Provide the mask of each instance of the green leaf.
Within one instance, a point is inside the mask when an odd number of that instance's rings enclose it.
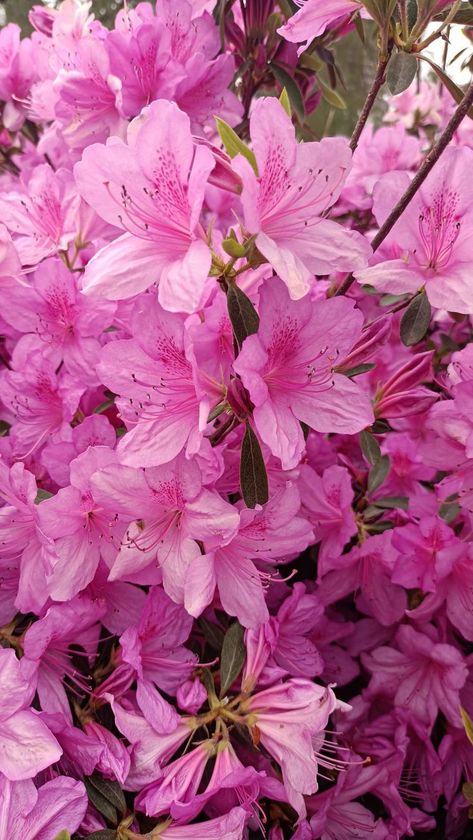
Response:
[[[98,414],[104,413],[106,411],[114,405],[114,399],[107,399],[100,404],[95,408],[93,413]]]
[[[117,833],[115,829],[102,829],[97,831],[93,832],[85,837],[84,840],[117,840]]]
[[[240,349],[243,343],[248,336],[257,332],[259,327],[259,317],[253,305],[250,300],[246,295],[235,283],[231,282],[228,287],[227,292],[227,307],[235,338]]]
[[[203,618],[199,618],[198,623],[206,640],[215,651],[220,652],[223,644],[224,634],[220,627]]]
[[[460,5],[453,18],[452,22],[466,26],[473,25],[473,7],[467,3]],[[434,16],[433,20],[444,20],[449,13],[449,9],[441,12]]]
[[[7,436],[10,429],[10,427],[11,427],[9,423],[3,420],[0,420],[0,437]]]
[[[388,87],[391,94],[395,95],[400,93],[408,88],[416,76],[418,64],[414,54],[399,51],[392,56],[387,68],[386,81]]]
[[[439,516],[444,519],[447,524],[451,524],[456,518],[459,514],[461,510],[460,506],[457,502],[453,501],[445,501],[439,508]]]
[[[336,109],[342,110],[346,110],[347,106],[343,99],[334,89],[330,87],[318,77],[317,79],[317,83],[320,89],[323,99],[332,107]]]
[[[36,496],[34,502],[37,505],[41,503],[41,502],[50,498],[55,494],[41,488],[38,488]]]
[[[118,813],[123,817],[127,810],[126,800],[123,791],[120,786],[116,781],[106,779],[98,773],[94,772],[87,780],[92,787],[105,799],[117,809]]]
[[[290,102],[286,87],[283,87],[282,91],[279,98],[279,101],[283,107],[289,117],[292,118],[292,111]]]
[[[462,101],[464,94],[463,90],[444,72],[442,68],[425,55],[421,53],[415,55],[420,60],[426,61],[432,68],[438,77],[457,103],[458,104]],[[473,120],[473,107],[467,111],[467,116]]]
[[[415,296],[406,309],[402,317],[400,325],[400,336],[403,343],[407,346],[413,346],[423,339],[429,327],[431,316],[431,306],[424,291]]]
[[[269,66],[276,80],[286,91],[291,105],[300,123],[303,124],[305,119],[305,111],[303,98],[299,87],[297,83],[289,73],[279,65],[270,61]]]
[[[371,494],[381,486],[389,473],[390,465],[389,457],[386,455],[382,455],[380,459],[375,463],[370,471],[368,478],[368,493]]]
[[[372,434],[366,430],[363,430],[360,434],[360,446],[363,454],[366,459],[371,465],[375,465],[381,458],[381,451],[378,442]]]
[[[409,501],[407,497],[403,496],[387,496],[382,498],[377,499],[373,503],[377,508],[386,509],[401,509],[406,510],[408,509]]]
[[[464,708],[460,707],[460,713],[466,735],[471,744],[473,745],[473,722]]]
[[[360,39],[363,44],[365,43],[365,36],[363,22],[361,16],[358,12],[352,19],[356,31]]]
[[[54,839],[55,840],[71,840],[71,836],[70,834],[67,830],[63,830],[58,833]]]
[[[348,370],[343,370],[337,371],[350,378],[363,374],[375,368],[375,363],[365,363],[354,367]]]
[[[232,159],[239,154],[246,158],[252,167],[256,175],[258,175],[258,170],[255,155],[248,147],[238,136],[234,130],[223,120],[219,117],[215,117],[216,127],[225,149],[228,154]]]
[[[238,621],[234,621],[229,627],[225,635],[222,648],[220,667],[221,684],[220,693],[220,697],[224,697],[232,684],[242,670],[246,655],[246,650],[244,642],[244,628],[240,625]]]
[[[269,495],[267,474],[264,460],[259,442],[248,421],[247,423],[241,449],[240,462],[240,484],[242,496],[247,508],[254,509],[257,504],[264,505],[268,500]]]

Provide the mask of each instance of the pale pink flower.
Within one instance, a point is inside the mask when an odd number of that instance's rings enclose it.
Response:
[[[160,303],[166,310],[192,312],[201,305],[212,256],[199,220],[207,179],[214,166],[214,159],[209,149],[193,143],[188,117],[174,103],[157,99],[131,123],[128,132],[128,145],[117,139],[109,140],[106,146],[94,145],[85,150],[82,161],[75,168],[76,181],[82,195],[104,219],[127,232],[98,252],[88,265],[85,274],[84,292],[112,299],[120,299],[130,297],[157,283]]]
[[[28,678],[20,663],[12,649],[0,649],[0,694],[1,698],[0,725],[0,737],[2,745],[0,753],[0,786],[3,773],[12,782],[29,779],[59,760],[62,751],[56,739],[37,714],[29,708],[35,694],[35,681]],[[6,815],[1,808],[0,817],[0,828]]]
[[[359,282],[371,284],[379,291],[397,294],[412,293],[424,288],[431,303],[436,307],[462,313],[473,313],[473,299],[470,280],[470,268],[473,251],[471,228],[473,224],[473,185],[463,174],[473,166],[473,150],[462,147],[452,147],[447,150],[394,226],[382,247],[396,258],[375,257],[380,261],[366,269],[356,269],[355,274]],[[379,180],[374,192],[374,214],[381,225],[409,183],[409,177],[400,173],[390,173]]]
[[[245,226],[250,234],[256,234],[256,246],[288,287],[292,299],[302,298],[310,290],[312,274],[329,274],[334,271],[362,269],[367,263],[371,250],[367,240],[360,234],[324,218],[323,213],[338,199],[351,163],[351,154],[347,142],[341,138],[328,138],[319,142],[297,143],[292,122],[276,98],[260,98],[255,101],[250,120],[251,136],[259,172],[258,178],[247,160],[240,156],[234,164],[242,178],[243,184],[242,200]]]
[[[260,324],[258,333],[245,338],[240,354],[234,363],[234,369],[240,376],[254,405],[253,418],[256,430],[263,441],[281,461],[283,469],[293,469],[299,461],[305,445],[300,422],[319,432],[355,433],[374,421],[369,397],[358,383],[335,371],[362,333],[362,315],[347,298],[337,298],[321,301],[292,301],[280,280],[273,277],[265,282],[260,293]]]
[[[306,50],[314,38],[323,34],[325,30],[333,25],[338,25],[357,12],[367,15],[360,0],[326,0],[322,3],[318,0],[297,0],[296,4],[301,8],[277,31],[287,40],[294,43],[305,42],[298,50],[299,54]]]
[[[0,196],[0,211],[2,220],[12,235],[13,241],[23,266],[35,266],[44,258],[67,248],[74,237],[74,223],[80,200],[75,191],[71,174],[62,168],[55,172],[47,163],[35,168],[23,191],[3,192]]]
[[[104,384],[119,396],[116,402],[120,414],[129,430],[121,440],[118,449],[121,461],[125,464],[150,467],[169,462],[184,449],[188,457],[197,453],[201,442],[199,427],[199,402],[196,394],[192,364],[186,356],[186,335],[181,315],[168,313],[150,296],[146,296],[137,309],[132,322],[134,339],[113,341],[103,349],[98,372]]]
[[[85,814],[88,802],[87,794],[83,782],[67,776],[54,778],[37,788],[31,779],[11,783],[5,776],[0,776],[0,829],[2,836],[11,840],[54,840],[67,827],[68,831],[73,833],[79,828]]]
[[[166,593],[177,603],[183,603],[187,576],[192,561],[202,553],[197,541],[201,541],[208,550],[231,539],[238,529],[238,512],[215,492],[202,487],[201,475],[197,463],[180,457],[164,466],[142,470],[119,465],[107,467],[97,472],[92,480],[94,497],[130,524],[111,572],[110,579],[135,579],[140,572],[140,582],[156,580],[156,565],[158,563]]]

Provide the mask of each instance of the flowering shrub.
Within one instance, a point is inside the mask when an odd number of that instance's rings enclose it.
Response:
[[[29,39],[10,23],[0,32],[0,318],[1,324],[0,425],[0,838],[7,840],[247,840],[466,837],[473,807],[473,237],[473,84],[465,93],[423,51],[456,24],[473,24],[470,6],[430,0],[303,0],[299,9],[271,0],[160,0],[120,11],[111,31],[94,19],[89,1],[65,0],[55,7],[33,6]],[[320,105],[342,106],[332,44],[355,30],[379,51],[377,70],[352,136],[315,138],[312,119]],[[385,97],[384,125],[371,120],[373,104]],[[425,59],[440,78],[413,79]]]

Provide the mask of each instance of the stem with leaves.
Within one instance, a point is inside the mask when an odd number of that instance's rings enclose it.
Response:
[[[361,112],[349,143],[351,151],[354,152],[357,147],[359,140],[380,90],[385,80],[385,72],[392,52],[388,51],[385,55],[380,55],[378,62],[376,73]]]
[[[409,204],[452,139],[456,131],[469,110],[473,105],[473,80],[469,86],[462,100],[439,138],[425,158],[420,168],[404,193],[374,237],[371,243],[373,251],[377,250]],[[351,273],[342,283],[334,294],[338,295],[346,294],[356,278]]]

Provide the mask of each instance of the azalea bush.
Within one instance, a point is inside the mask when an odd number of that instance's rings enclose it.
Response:
[[[431,0],[279,0],[158,0],[120,9],[111,28],[94,18],[91,2],[66,1],[30,8],[31,38],[11,22],[0,31],[0,353],[0,833],[2,840],[286,840],[328,840],[468,837],[473,804],[473,85],[464,90],[452,79],[450,59],[468,66],[469,54],[450,56],[448,39],[455,27],[473,25],[471,5]],[[350,138],[336,134],[337,112],[350,104],[337,58],[354,35],[377,60]],[[445,43],[443,67],[424,52],[433,42]]]

